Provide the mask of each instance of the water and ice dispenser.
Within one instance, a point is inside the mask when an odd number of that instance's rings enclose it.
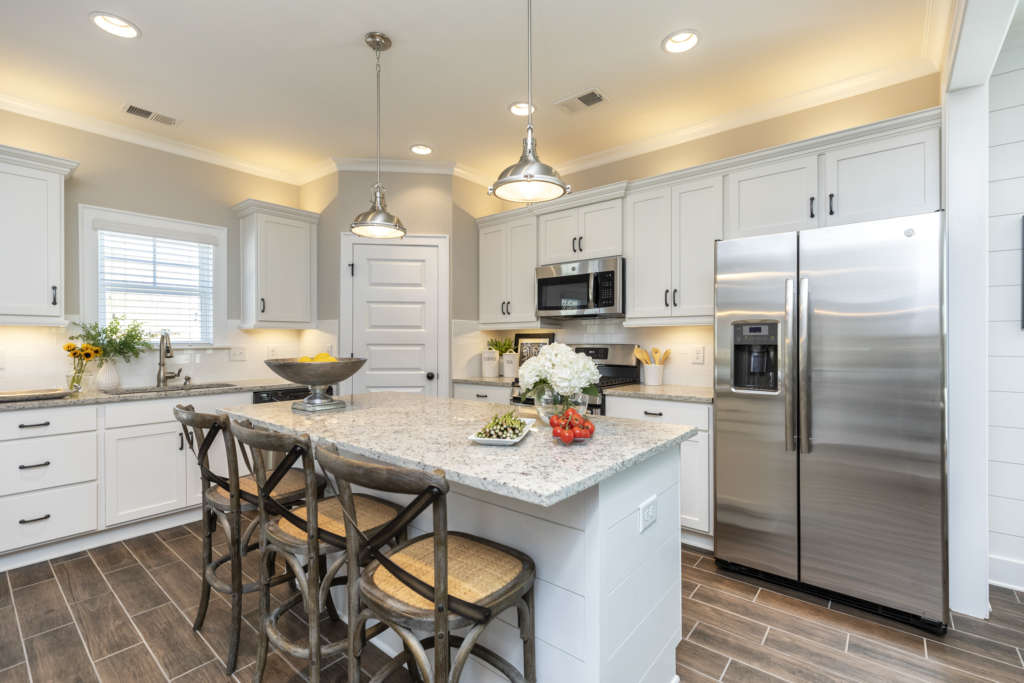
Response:
[[[747,323],[739,322],[733,324],[733,389],[773,392],[778,391],[779,330],[778,322],[758,323]]]

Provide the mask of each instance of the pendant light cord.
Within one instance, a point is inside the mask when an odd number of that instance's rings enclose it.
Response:
[[[527,17],[528,39],[528,128],[532,128],[533,118],[532,91],[532,0],[527,0]]]
[[[377,106],[376,118],[377,130],[377,186],[381,187],[381,60],[381,50],[375,50],[376,60],[376,84]]]

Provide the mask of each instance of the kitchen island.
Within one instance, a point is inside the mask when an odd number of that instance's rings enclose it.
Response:
[[[675,648],[681,637],[681,584],[679,506],[679,444],[696,433],[696,428],[595,416],[595,437],[566,447],[552,439],[548,427],[540,425],[516,447],[476,446],[467,438],[506,406],[464,400],[438,399],[403,393],[375,393],[351,396],[346,410],[313,416],[293,412],[288,403],[239,406],[225,412],[273,430],[309,434],[314,444],[326,442],[351,453],[405,467],[444,471],[452,485],[448,503],[449,528],[483,536],[526,552],[536,562],[536,621],[538,681],[570,681],[666,683],[675,679]],[[480,641],[520,666],[522,653],[514,612],[509,611],[490,625]],[[473,659],[462,676],[463,683],[505,680]],[[400,650],[398,638],[388,632],[372,642],[391,654]],[[418,532],[430,531],[429,514],[413,522]]]

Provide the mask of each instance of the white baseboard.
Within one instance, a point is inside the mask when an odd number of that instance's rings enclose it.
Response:
[[[995,585],[1024,592],[1024,561],[992,555],[989,559],[989,582]]]
[[[682,528],[682,543],[704,549],[710,552],[714,551],[714,536],[695,532]]]

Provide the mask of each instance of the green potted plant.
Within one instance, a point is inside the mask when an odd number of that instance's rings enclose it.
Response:
[[[99,357],[99,370],[96,380],[96,387],[103,391],[116,390],[120,385],[120,380],[116,365],[118,359],[128,362],[139,357],[142,351],[151,349],[140,321],[127,322],[126,318],[115,316],[104,326],[98,322],[88,323],[75,323],[82,332],[69,338],[74,340],[78,339],[103,351]]]

